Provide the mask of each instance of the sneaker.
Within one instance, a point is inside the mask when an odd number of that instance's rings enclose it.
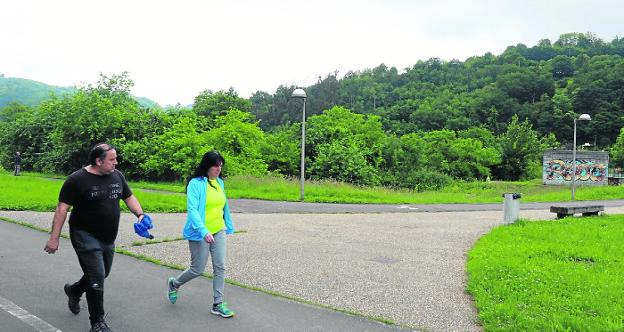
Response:
[[[227,307],[226,303],[222,302],[224,303],[214,304],[211,311],[212,314],[219,315],[226,318],[230,318],[236,314],[228,308]]]
[[[71,285],[69,284],[65,284],[64,286],[64,290],[66,294],[68,297],[68,307],[70,311],[74,314],[78,314],[80,311],[80,303],[79,305],[80,300],[80,296],[74,295],[71,291]]]
[[[178,290],[177,288],[173,286],[173,281],[174,283],[175,278],[171,277],[168,280],[167,284],[168,286],[168,293],[167,293],[169,301],[173,304],[175,304],[177,300],[177,296]]]
[[[103,319],[94,323],[89,331],[90,332],[112,332],[112,331],[108,326],[104,320]]]

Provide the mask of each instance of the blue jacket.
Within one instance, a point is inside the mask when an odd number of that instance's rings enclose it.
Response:
[[[188,240],[198,241],[203,239],[206,235],[208,231],[205,225],[206,203],[206,195],[208,182],[206,177],[195,177],[189,183],[187,189],[187,218],[183,233],[184,238]],[[229,206],[226,197],[226,201],[223,212],[223,215],[226,228],[226,234],[230,234],[234,233],[234,229],[231,218]],[[225,195],[224,183],[222,179],[218,176],[217,181],[223,189]]]

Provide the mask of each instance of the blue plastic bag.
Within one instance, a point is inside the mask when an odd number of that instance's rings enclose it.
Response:
[[[152,220],[150,216],[144,213],[143,218],[140,222],[138,220],[134,225],[134,227],[135,233],[142,237],[143,237],[150,239],[154,239],[153,235],[150,234],[148,230],[153,228]]]

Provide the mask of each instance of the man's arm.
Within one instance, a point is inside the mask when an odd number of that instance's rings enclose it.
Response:
[[[59,202],[55,211],[50,237],[46,244],[44,250],[50,254],[54,254],[58,250],[59,244],[59,240],[62,228],[67,216],[68,211],[72,206],[63,202]]]
[[[141,206],[137,199],[134,195],[131,195],[131,196],[125,199],[124,202],[130,211],[137,217],[139,221],[142,220],[143,216],[143,211]]]

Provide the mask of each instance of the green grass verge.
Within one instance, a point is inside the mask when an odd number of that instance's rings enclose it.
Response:
[[[307,202],[402,204],[483,203],[501,203],[503,192],[518,192],[523,194],[521,202],[549,202],[568,201],[570,197],[570,188],[564,187],[542,185],[540,180],[522,182],[478,182],[466,183],[460,182],[443,190],[427,192],[416,192],[378,187],[360,187],[338,182],[324,181],[318,182],[314,181],[306,182],[305,196]],[[5,172],[0,172],[0,185],[3,189],[3,193],[0,197],[0,209],[15,210],[53,211],[56,206],[62,181],[57,178],[49,178],[47,174],[29,173],[17,177]],[[226,179],[228,198],[247,198],[286,201],[299,201],[299,182],[276,177],[232,176]],[[146,211],[153,212],[185,212],[186,202],[183,183],[162,183],[130,182],[131,187]],[[621,199],[624,195],[624,186],[602,186],[600,187],[578,187],[576,193],[577,200]]]
[[[24,222],[19,221],[4,217],[0,217],[0,220],[11,223],[20,225],[29,228],[42,232],[47,233],[51,232],[49,231],[51,230],[34,225]],[[69,239],[68,235],[63,234],[59,235],[64,238]]]
[[[182,237],[179,237],[175,238],[170,238],[156,239],[141,241],[134,241],[128,246],[132,247],[135,247],[147,245],[156,244],[162,243],[179,241],[185,239]]]
[[[567,218],[557,221],[521,222],[508,226],[499,226],[480,239],[469,253],[467,267],[469,275],[468,288],[474,299],[479,312],[479,318],[486,331],[624,331],[624,215],[595,217]]]

